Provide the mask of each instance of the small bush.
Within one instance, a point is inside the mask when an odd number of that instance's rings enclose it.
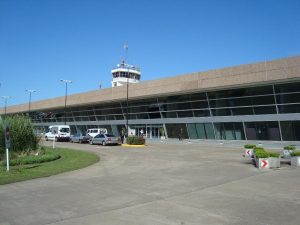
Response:
[[[145,139],[143,137],[139,136],[131,136],[127,138],[127,144],[132,145],[144,145],[145,143]]]
[[[268,152],[264,151],[259,151],[255,153],[255,157],[258,158],[269,158],[270,156],[270,154]]]
[[[49,153],[50,154],[40,155],[35,156],[37,155],[26,156],[20,157],[16,159],[10,160],[10,165],[12,166],[19,165],[36,164],[53,161],[59,159],[61,156],[57,154]],[[6,165],[6,162],[3,163]]]
[[[280,153],[273,152],[269,152],[269,157],[273,157],[278,158],[280,157]]]
[[[254,149],[254,153],[256,153],[256,151],[264,151],[266,150],[262,147],[255,147]]]
[[[284,146],[284,149],[287,150],[295,150],[297,148],[295,146],[289,145],[288,146]]]
[[[292,152],[291,155],[292,156],[296,157],[300,156],[300,151],[294,151],[296,152]]]
[[[244,148],[249,149],[253,149],[257,146],[254,144],[246,144],[245,143]]]
[[[270,157],[270,153],[265,150],[265,149],[261,147],[258,147],[254,148],[254,153],[256,158],[266,158]]]

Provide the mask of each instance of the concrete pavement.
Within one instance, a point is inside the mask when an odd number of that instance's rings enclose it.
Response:
[[[101,156],[101,161],[87,168],[54,176],[6,185],[0,186],[0,225],[75,225],[79,224],[90,225],[200,225],[240,224],[245,225],[300,225],[300,169],[284,165],[281,169],[261,171],[256,168],[249,161],[242,158],[242,149],[237,146],[225,146],[218,143],[188,143],[184,142],[166,143],[158,143],[152,142],[144,148],[135,148],[115,146],[95,146],[65,143],[57,143],[58,146],[65,146],[95,152]]]

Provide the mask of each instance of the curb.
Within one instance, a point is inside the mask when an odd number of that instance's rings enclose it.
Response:
[[[144,147],[147,145],[133,145],[125,144],[120,145],[123,147]]]

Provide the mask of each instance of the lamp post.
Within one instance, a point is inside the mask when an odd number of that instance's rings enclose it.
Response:
[[[126,121],[127,137],[129,136],[128,118],[129,116],[129,81],[128,83],[129,77],[129,68],[128,66],[128,70],[127,85],[126,83],[127,87],[127,96],[126,100],[127,106],[126,115],[127,113],[126,117]]]
[[[128,44],[126,43],[124,44],[125,54],[125,61],[124,59],[125,63],[124,62],[126,68],[127,66],[128,75],[127,73],[127,78],[126,87],[127,85],[126,93],[127,91],[126,100],[127,109],[126,112],[126,122],[127,138],[129,135],[129,128],[128,123],[129,117],[128,119],[129,115],[129,75],[130,73],[129,68],[129,64],[126,64],[126,62],[128,59]]]
[[[4,100],[4,105],[5,111],[4,116],[6,116],[7,100],[11,98],[11,96],[2,96],[1,98],[5,99]]]
[[[29,100],[28,113],[29,116],[31,109],[31,99],[32,93],[38,92],[35,90],[26,89],[25,91],[29,93]]]
[[[73,82],[70,80],[65,80],[61,79],[60,81],[64,83],[65,83],[65,98],[64,113],[64,123],[66,126],[66,110],[67,100],[67,96],[68,84]]]

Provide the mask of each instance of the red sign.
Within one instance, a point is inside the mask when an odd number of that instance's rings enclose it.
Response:
[[[261,168],[266,168],[268,165],[268,161],[266,160],[261,160],[262,163]]]

